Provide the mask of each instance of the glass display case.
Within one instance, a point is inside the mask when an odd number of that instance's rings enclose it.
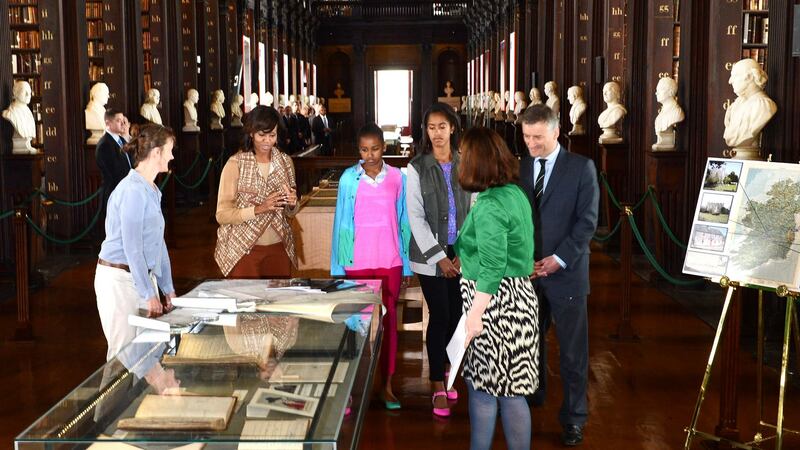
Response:
[[[146,331],[37,420],[14,440],[17,449],[176,449],[356,449],[379,351],[381,328],[379,297],[364,285],[330,294],[277,289],[266,280],[226,280],[201,283],[191,294],[197,302],[210,294],[204,287],[220,288],[225,296],[238,298],[239,312],[206,310],[190,324],[171,324],[171,331]],[[323,283],[327,291],[350,287],[340,283]],[[346,304],[347,308],[326,306],[314,312],[317,304],[332,303]],[[294,312],[261,312],[279,310],[292,311],[292,304],[303,305]]]

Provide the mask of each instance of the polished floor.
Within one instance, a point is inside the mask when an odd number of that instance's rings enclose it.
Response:
[[[617,263],[598,250],[592,256],[592,294],[589,300],[590,334],[590,417],[585,432],[584,449],[672,449],[681,448],[713,337],[713,330],[677,303],[635,277],[633,289],[633,321],[642,341],[635,343],[621,343],[609,338],[617,323],[620,272]],[[4,340],[0,349],[0,448],[11,448],[15,436],[104,362],[105,345],[95,307],[92,255],[86,255],[31,296],[36,343],[22,344],[9,341],[16,318],[14,301],[0,302],[0,329]],[[457,382],[462,397],[455,405],[450,419],[435,419],[431,413],[426,358],[420,333],[402,332],[395,388],[404,408],[390,413],[373,400],[364,425],[360,449],[463,449],[469,446],[469,424],[463,383]],[[203,279],[220,276],[212,259],[215,228],[209,221],[209,209],[200,207],[178,216],[176,245],[170,250],[178,293]],[[557,415],[560,402],[560,385],[557,367],[552,366],[548,374],[551,389],[546,406],[533,410],[533,448],[541,449],[561,448]],[[744,351],[740,355],[741,368],[739,424],[743,440],[750,440],[757,430],[754,359]],[[700,421],[700,429],[712,431],[717,421],[718,393],[714,383],[715,372]],[[766,371],[767,417],[773,421],[778,381],[775,371]],[[788,390],[787,424],[800,429],[800,416],[797,409],[800,393]],[[789,436],[783,445],[785,449],[800,448],[800,438]],[[497,428],[495,448],[504,448],[501,427]],[[551,362],[557,357],[556,351],[550,351]]]

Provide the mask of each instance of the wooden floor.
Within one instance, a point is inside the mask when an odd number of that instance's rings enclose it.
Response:
[[[592,255],[592,294],[589,300],[590,349],[589,416],[583,449],[672,449],[681,448],[713,337],[713,330],[672,300],[635,278],[633,315],[635,326],[642,339],[637,343],[619,343],[607,337],[615,328],[618,312],[619,266],[600,251]],[[55,278],[47,287],[31,295],[36,343],[22,344],[5,341],[0,346],[0,448],[11,448],[14,437],[103,363],[106,349],[97,314],[93,286],[94,263],[90,254]],[[439,420],[431,415],[426,356],[419,332],[401,333],[396,388],[404,407],[398,412],[387,412],[373,401],[362,432],[361,449],[442,448],[465,449],[469,442],[469,424],[463,382],[457,384],[462,397],[453,407],[453,417]],[[220,276],[212,259],[215,231],[206,208],[198,208],[178,216],[176,245],[170,249],[178,293],[203,279]],[[561,448],[557,415],[561,395],[557,366],[551,366],[548,383],[552,387],[545,407],[533,410],[533,446],[538,449]],[[739,423],[743,439],[751,439],[755,432],[754,359],[744,352],[739,356],[742,369]],[[700,421],[701,429],[712,432],[716,423],[718,394],[713,380]],[[10,336],[16,319],[14,301],[0,302],[0,329],[4,340]],[[800,417],[797,406],[800,395],[789,388],[787,418],[789,427],[800,428]],[[767,371],[768,415],[774,418],[778,380],[774,371]],[[800,439],[790,437],[783,448],[800,448]],[[495,448],[503,448],[502,429],[498,427]],[[549,354],[555,362],[555,349]]]

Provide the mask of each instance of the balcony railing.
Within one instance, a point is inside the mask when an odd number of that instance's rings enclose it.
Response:
[[[448,1],[434,2],[418,0],[373,1],[351,0],[342,0],[326,1],[315,1],[314,8],[315,14],[321,18],[414,18],[437,17],[449,17],[460,18],[466,14],[467,6],[467,1]]]

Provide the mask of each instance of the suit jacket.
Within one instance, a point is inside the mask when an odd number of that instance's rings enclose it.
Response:
[[[536,284],[548,298],[578,297],[589,295],[589,272],[590,242],[596,230],[599,210],[599,190],[595,165],[592,161],[582,156],[568,152],[562,147],[559,153],[537,210],[535,205],[533,169],[535,159],[529,156],[522,158],[520,168],[520,182],[531,203],[534,217],[535,261],[554,254],[566,262],[566,267],[547,277],[536,280]]]
[[[311,128],[313,135],[315,144],[319,144],[323,146],[324,151],[328,150],[330,146],[330,133],[326,133],[324,124],[321,116],[317,115],[311,120]],[[331,123],[330,118],[326,116],[328,123],[328,127],[331,128]]]
[[[110,134],[106,132],[97,143],[96,150],[96,162],[102,176],[102,184],[106,196],[108,196],[122,179],[128,174],[131,168],[130,160],[127,154],[123,152],[118,144]]]

